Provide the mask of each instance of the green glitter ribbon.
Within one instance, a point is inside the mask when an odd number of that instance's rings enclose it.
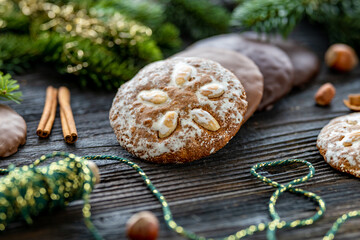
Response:
[[[90,220],[90,205],[89,200],[96,178],[88,166],[88,161],[73,154],[69,154],[61,152],[55,152],[51,154],[45,155],[34,161],[34,163],[27,166],[17,167],[10,165],[8,169],[0,169],[0,174],[8,174],[0,179],[0,230],[3,231],[8,223],[21,217],[29,224],[33,223],[32,217],[36,216],[43,212],[50,212],[55,209],[64,208],[72,201],[80,199],[84,199],[83,214],[85,218],[85,223],[96,239],[102,239],[98,233]],[[54,162],[47,166],[36,167],[41,163],[48,159],[57,156],[65,158],[57,162]]]
[[[98,232],[91,220],[91,206],[89,202],[91,192],[95,183],[96,179],[88,166],[87,160],[116,160],[129,166],[135,170],[140,175],[151,192],[158,200],[162,207],[165,222],[169,228],[188,239],[197,240],[215,240],[212,238],[206,238],[198,235],[185,229],[174,221],[170,208],[165,198],[155,187],[142,169],[136,164],[128,160],[115,156],[109,156],[105,155],[97,156],[86,156],[81,158],[74,155],[62,152],[54,152],[51,154],[45,155],[38,159],[31,165],[17,168],[11,166],[7,169],[0,169],[0,174],[6,174],[8,175],[0,179],[0,231],[5,230],[6,225],[10,222],[22,216],[28,224],[32,223],[31,216],[36,216],[42,212],[65,207],[71,200],[84,199],[83,213],[85,224],[96,240],[103,239]],[[266,235],[268,240],[276,240],[276,229],[300,227],[310,225],[319,219],[324,213],[326,209],[325,204],[321,197],[311,192],[293,186],[307,181],[314,176],[315,170],[311,163],[304,160],[294,159],[289,159],[257,164],[251,168],[251,174],[263,182],[277,189],[271,196],[269,204],[269,211],[272,221],[251,226],[221,239],[228,240],[233,240],[240,239],[261,231],[267,231]],[[317,203],[319,207],[315,214],[311,217],[288,222],[281,219],[275,208],[276,203],[281,194],[287,191],[304,196]],[[307,175],[283,185],[261,175],[257,171],[265,167],[269,167],[289,165],[289,164],[298,163],[308,166],[309,172]],[[341,225],[349,219],[360,216],[360,211],[352,211],[340,217],[334,224],[324,237],[323,240],[332,240]],[[58,156],[65,159],[52,163],[46,167],[36,167],[44,160]]]

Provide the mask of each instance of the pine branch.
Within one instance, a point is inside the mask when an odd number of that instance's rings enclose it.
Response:
[[[7,0],[1,0],[0,3],[0,32],[12,32],[22,34],[28,33],[30,22],[29,18],[21,13],[17,5],[13,1]]]
[[[306,11],[306,6],[299,0],[249,0],[251,1],[246,1],[238,6],[234,11],[232,16],[231,25],[235,26],[240,27],[250,28],[259,32],[263,32],[268,33],[275,32],[279,33],[284,36],[287,36],[294,28],[303,17]]]
[[[180,35],[180,31],[171,23],[164,23],[158,28],[153,29],[153,38],[158,44],[162,51],[164,56],[167,57],[176,53],[179,49],[182,43],[182,41],[179,36]]]
[[[156,33],[166,34],[175,40],[166,46],[165,41],[158,44],[167,48],[174,45],[179,46],[179,40],[177,35],[177,31],[176,27],[181,30],[182,35],[194,39],[198,39],[221,33],[227,32],[230,18],[230,14],[222,7],[214,4],[208,0],[120,0],[60,0],[60,2],[67,3],[73,3],[80,7],[90,9],[94,9],[102,14],[109,16],[117,12],[125,15],[140,22],[154,30],[154,39],[163,39],[167,36],[161,36]],[[169,25],[170,21],[175,26]],[[51,1],[58,2],[56,0]]]
[[[165,22],[164,7],[159,3],[154,1],[144,0],[134,0],[130,1],[126,0],[100,0],[95,2],[91,9],[95,9],[98,13],[110,16],[116,13],[120,13],[125,15],[151,28],[158,28]]]
[[[20,35],[7,33],[5,34],[0,34],[0,71],[12,74],[17,73],[21,73],[30,68],[36,60],[38,60],[42,54],[43,50],[43,46],[37,43],[36,40],[27,35]]]
[[[95,4],[87,4],[91,6],[90,11],[94,10],[98,12],[105,19],[112,16],[117,13],[120,13],[145,25],[151,28],[153,32],[152,38],[157,42],[157,44],[161,49],[165,55],[169,55],[173,53],[178,50],[181,45],[180,33],[176,26],[172,24],[166,20],[165,10],[165,6],[156,1],[150,0],[134,0],[130,1],[126,0],[101,0],[99,1],[95,1]]]
[[[229,14],[223,7],[217,6],[206,0],[160,0],[165,6],[165,12],[167,20],[171,22],[180,28],[182,35],[195,39],[199,39],[218,34],[227,32],[230,18]]]
[[[327,31],[331,42],[342,42],[347,43],[355,47],[360,47],[360,1],[356,0],[246,0],[236,8],[233,13],[231,24],[237,27],[256,30],[258,32],[273,33],[271,32],[279,33],[285,37],[289,34],[302,19],[306,17],[314,22],[322,24]]]
[[[26,12],[31,21],[30,30],[32,37],[20,38],[10,42],[5,41],[15,37],[12,35],[6,35],[0,34],[0,49],[4,49],[8,55],[0,55],[0,67],[8,71],[14,66],[21,66],[22,61],[17,61],[18,65],[13,64],[15,59],[26,60],[26,58],[22,53],[29,47],[40,51],[38,52],[30,52],[28,62],[37,59],[38,55],[43,56],[39,60],[53,64],[60,73],[75,75],[82,85],[100,87],[110,90],[119,87],[124,82],[132,78],[140,68],[151,62],[162,59],[162,53],[151,36],[152,32],[149,28],[118,13],[116,13],[103,21],[96,11],[77,10],[73,5],[58,6],[42,0],[38,0],[36,5],[33,1],[21,0],[26,9],[20,9]],[[24,44],[23,50],[17,53],[15,47],[20,44]]]
[[[166,21],[165,6],[157,1],[151,0],[93,0],[53,0],[49,2],[65,4],[71,4],[77,7],[75,9],[86,9],[90,12],[96,12],[100,19],[106,22],[110,18],[116,14],[121,14],[132,20],[139,22],[152,29],[152,39],[154,39],[165,55],[170,55],[179,49],[181,45],[180,33],[176,26]]]
[[[313,20],[321,24],[323,24],[328,33],[329,37],[331,43],[340,42],[346,43],[356,48],[360,48],[360,1],[354,0],[341,0],[333,2],[326,2],[322,4],[318,11],[316,15],[309,15]]]
[[[22,16],[21,18],[0,16],[0,20],[6,24],[0,26],[0,70],[8,72],[18,72],[35,63],[48,63],[52,65],[61,73],[76,76],[75,80],[79,82],[84,86],[91,86],[110,90],[119,87],[121,83],[131,79],[144,65],[162,58],[162,52],[169,54],[181,45],[178,29],[169,21],[168,7],[172,8],[178,6],[180,11],[175,14],[181,17],[173,22],[192,30],[189,35],[198,38],[226,31],[229,14],[223,9],[210,4],[205,0],[194,1],[190,0],[137,0],[133,1],[121,0],[0,0],[13,6],[6,11],[6,16]],[[141,20],[144,24],[134,20]],[[181,21],[186,21],[185,25]]]
[[[45,33],[40,35],[38,42],[42,42],[45,48],[43,61],[53,64],[60,74],[72,75],[76,76],[75,80],[79,82],[81,86],[85,87],[100,88],[106,90],[112,90],[117,88],[123,83],[130,79],[148,62],[160,59],[153,58],[153,47],[150,41],[149,45],[141,45],[141,51],[144,55],[142,59],[138,56],[136,61],[133,57],[120,56],[116,51],[112,51],[102,45],[96,45],[89,39],[67,36],[54,32],[51,33]]]
[[[9,74],[4,75],[1,71],[0,73],[0,100],[8,100],[13,101],[19,104],[22,99],[21,100],[22,93],[19,91],[17,91],[19,88],[20,87],[16,80],[11,79],[11,75]]]

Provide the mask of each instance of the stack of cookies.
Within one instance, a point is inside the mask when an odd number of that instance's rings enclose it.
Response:
[[[174,56],[184,56],[188,57],[197,56],[208,58],[218,62],[230,70],[236,69],[236,59],[232,60],[233,55],[228,55],[229,51],[244,55],[253,61],[258,67],[264,78],[264,83],[263,92],[260,104],[258,105],[257,110],[266,110],[271,109],[274,103],[290,92],[293,87],[299,87],[307,83],[317,75],[320,67],[320,62],[316,55],[306,48],[291,40],[285,41],[279,36],[272,36],[271,38],[251,32],[240,34],[235,33],[220,35],[201,40],[192,45],[184,51],[177,54]],[[231,58],[226,62],[221,62],[226,58]],[[246,90],[246,83],[239,78],[245,87]],[[246,92],[249,96],[250,89]],[[219,55],[219,51],[223,52]]]
[[[189,162],[210,155],[225,146],[228,142],[238,131],[243,123],[251,117],[256,110],[268,109],[276,101],[288,93],[292,87],[303,84],[311,79],[317,72],[319,63],[315,55],[309,51],[301,48],[292,43],[284,42],[277,40],[272,44],[259,40],[255,40],[251,33],[247,36],[241,36],[237,34],[229,34],[209,38],[196,43],[185,50],[166,60],[153,63],[142,69],[135,77],[120,88],[114,100],[110,113],[110,121],[120,145],[139,158],[158,163],[180,163]],[[302,69],[312,61],[312,68]],[[283,46],[284,51],[274,45]]]

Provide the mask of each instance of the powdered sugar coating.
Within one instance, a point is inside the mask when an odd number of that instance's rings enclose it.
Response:
[[[354,113],[336,118],[330,121],[321,131],[318,137],[317,141],[317,145],[326,162],[333,167],[343,172],[346,172],[356,176],[356,177],[360,177],[360,141],[356,138],[354,138],[354,135],[360,134],[360,113]]]
[[[120,144],[130,152],[139,157],[151,161],[164,163],[173,162],[188,162],[206,156],[222,148],[236,133],[242,124],[247,105],[245,92],[240,82],[232,73],[215,62],[199,58],[176,58],[169,60],[156,62],[145,67],[135,77],[120,88],[114,100],[110,113],[110,121]],[[218,131],[209,131],[193,121],[191,113],[192,109],[201,109],[207,112],[216,119],[220,126]],[[177,126],[175,130],[170,136],[160,139],[158,136],[159,124],[164,116],[169,110],[177,113]],[[155,89],[165,92],[169,98],[164,104],[144,104],[138,96],[139,92],[151,90]],[[209,99],[200,93],[200,88],[205,84],[219,83],[225,92],[219,97]],[[180,73],[179,66],[192,66],[191,77],[187,77],[186,83],[179,86],[174,79],[174,68]]]

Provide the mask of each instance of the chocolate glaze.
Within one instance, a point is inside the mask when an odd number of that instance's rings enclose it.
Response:
[[[272,104],[287,94],[292,89],[293,67],[289,58],[286,53],[279,48],[270,44],[261,41],[242,38],[239,34],[234,33],[232,34],[228,34],[220,35],[201,40],[190,46],[189,49],[209,47],[223,48],[236,51],[245,55],[255,62],[264,77],[264,90],[263,97],[259,106],[258,105],[258,110],[263,110],[271,107]]]
[[[0,103],[0,157],[6,157],[11,155],[17,152],[19,145],[22,145],[26,143],[26,138],[27,128],[25,120],[17,113],[9,107]]]
[[[260,35],[254,32],[247,32],[242,34],[246,39],[259,40],[273,44],[282,49],[289,57],[292,63],[294,71],[293,78],[293,87],[300,87],[310,81],[316,77],[319,71],[320,67],[320,61],[318,57],[311,51],[297,42],[292,40],[284,40],[281,36],[277,35],[273,36]]]

